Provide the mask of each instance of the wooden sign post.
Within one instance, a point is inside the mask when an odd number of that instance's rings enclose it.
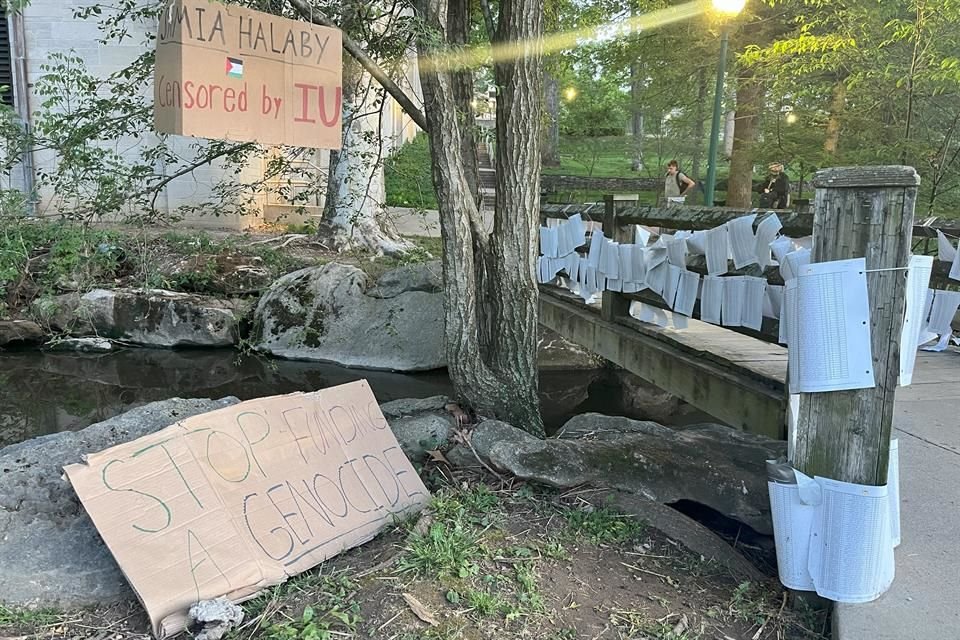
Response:
[[[807,475],[816,475],[851,483],[880,486],[886,484],[895,392],[898,381],[900,340],[905,306],[906,271],[911,251],[911,237],[915,205],[920,179],[914,168],[901,166],[826,169],[817,173],[812,259],[813,263],[866,257],[872,349],[876,386],[869,389],[800,394],[793,466]]]

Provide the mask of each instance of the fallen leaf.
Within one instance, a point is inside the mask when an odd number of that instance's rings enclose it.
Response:
[[[417,618],[426,623],[432,626],[438,626],[439,623],[431,612],[416,598],[412,595],[407,593],[402,594],[404,599]]]

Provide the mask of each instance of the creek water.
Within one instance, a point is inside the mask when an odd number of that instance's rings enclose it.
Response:
[[[445,370],[411,375],[351,369],[331,364],[288,361],[252,356],[239,357],[235,350],[180,350],[128,349],[106,354],[55,353],[30,350],[0,352],[0,447],[42,435],[83,428],[149,402],[171,398],[220,398],[234,395],[242,400],[301,391],[310,391],[366,378],[380,403],[402,398],[417,398],[452,394],[452,386]],[[620,415],[620,385],[600,371],[541,371],[542,409],[548,430],[555,431],[571,416],[588,410]]]

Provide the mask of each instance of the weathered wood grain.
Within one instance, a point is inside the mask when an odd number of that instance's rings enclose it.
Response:
[[[871,389],[802,394],[800,398],[794,466],[808,475],[818,475],[853,483],[873,485],[886,484],[892,418],[899,367],[899,345],[903,319],[906,281],[902,270],[868,273],[872,349],[876,386]],[[816,187],[813,262],[821,262],[866,256],[867,269],[902,269],[907,267],[919,175],[910,167],[870,167],[824,170],[815,177]]]

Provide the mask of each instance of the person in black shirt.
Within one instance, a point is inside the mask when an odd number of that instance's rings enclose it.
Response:
[[[760,206],[773,209],[786,209],[789,204],[789,181],[783,170],[784,168],[782,163],[776,162],[769,165],[770,173],[759,189],[760,193]]]

